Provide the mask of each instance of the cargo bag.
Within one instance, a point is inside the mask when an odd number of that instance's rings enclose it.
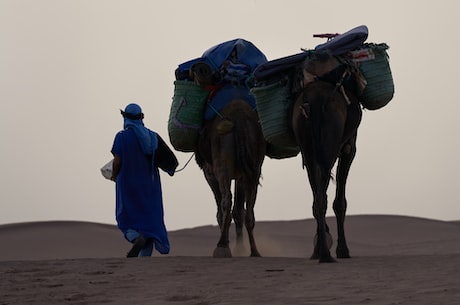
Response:
[[[290,127],[290,113],[292,105],[292,101],[290,96],[289,83],[287,79],[282,79],[277,82],[261,87],[255,87],[251,89],[251,93],[255,96],[256,100],[257,109],[263,133],[265,138],[269,144],[267,148],[267,155],[271,158],[282,159],[296,156],[300,152],[300,148],[298,147],[293,133]]]
[[[176,150],[184,152],[193,152],[196,147],[199,133],[203,123],[203,115],[208,96],[208,91],[193,82],[184,80],[176,80],[174,83],[174,94],[168,122],[168,131],[171,144]]]
[[[384,43],[378,44],[363,44],[363,48],[352,52],[353,59],[359,62],[359,68],[367,83],[365,88],[361,96],[361,103],[365,109],[376,110],[385,106],[392,100],[394,93],[394,84],[392,74],[389,63],[389,57],[386,50],[390,47]]]

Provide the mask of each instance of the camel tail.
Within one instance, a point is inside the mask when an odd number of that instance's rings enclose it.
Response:
[[[323,127],[324,129],[323,122],[324,118],[323,117],[323,113],[322,105],[317,103],[311,106],[311,113],[313,142],[313,148],[316,161],[319,165],[321,171],[325,170],[328,166],[327,162],[325,158],[323,135]]]
[[[338,132],[340,125],[340,120],[329,110],[325,107],[326,102],[312,104],[311,112],[313,143],[314,155],[322,173],[326,177],[331,178],[331,171],[338,154],[338,148],[341,140],[338,136]],[[320,98],[326,98],[325,96]]]
[[[251,121],[244,119],[236,122],[234,131],[235,149],[236,162],[238,167],[244,174],[247,178],[257,184],[259,178],[258,174],[256,157],[257,157],[259,148],[255,146],[259,143],[253,138],[258,130],[254,126]]]

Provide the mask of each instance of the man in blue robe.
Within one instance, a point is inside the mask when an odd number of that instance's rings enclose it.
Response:
[[[116,134],[111,151],[114,157],[113,164],[112,180],[116,182],[116,218],[118,227],[123,233],[125,238],[133,244],[132,249],[128,252],[127,257],[152,256],[153,246],[160,254],[168,254],[170,249],[167,231],[164,221],[164,215],[161,184],[159,172],[159,168],[173,176],[178,164],[177,158],[171,150],[158,134],[145,127],[143,121],[144,116],[140,106],[136,104],[129,104],[121,113],[124,119],[124,129]]]

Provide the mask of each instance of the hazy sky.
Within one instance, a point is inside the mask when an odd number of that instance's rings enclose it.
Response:
[[[447,220],[460,220],[459,182],[458,178],[460,149],[459,128],[460,101],[458,96],[460,29],[457,1],[300,1],[236,0],[231,1],[49,0],[0,0],[0,135],[1,147],[0,170],[0,224],[18,222],[48,220],[77,220],[114,223],[114,184],[102,177],[99,170],[111,157],[110,151],[115,133],[123,127],[119,112],[127,103],[136,102],[144,108],[146,126],[158,132],[169,143],[167,124],[173,93],[174,71],[178,64],[201,55],[209,47],[231,39],[242,38],[253,42],[270,60],[298,53],[301,48],[311,48],[325,41],[311,36],[316,33],[343,32],[362,24],[369,27],[368,42],[387,43],[395,86],[395,98],[383,109],[365,112],[358,136],[358,150],[348,181],[348,214],[399,214]],[[277,161],[266,157],[262,170],[263,176],[255,210],[257,220],[285,220],[311,218],[312,197],[305,171],[301,168],[301,156]],[[185,169],[172,177],[162,174],[166,224],[169,230],[217,223],[214,198],[194,160]],[[192,153],[177,153],[182,168]],[[331,184],[328,215],[332,215],[333,184]]]

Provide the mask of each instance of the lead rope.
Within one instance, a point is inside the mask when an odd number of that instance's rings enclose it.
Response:
[[[194,152],[188,160],[183,167],[175,171],[175,173],[182,171],[189,163],[192,159],[192,158],[195,154]]]
[[[210,107],[214,113],[222,119],[224,119],[224,117],[222,115],[212,104],[208,103],[208,107]]]
[[[345,92],[343,85],[345,78],[349,76],[349,71],[347,70],[345,70],[340,80],[336,83],[331,95],[331,98],[339,89],[342,94],[348,106],[349,104],[350,106],[351,102],[349,98]]]

